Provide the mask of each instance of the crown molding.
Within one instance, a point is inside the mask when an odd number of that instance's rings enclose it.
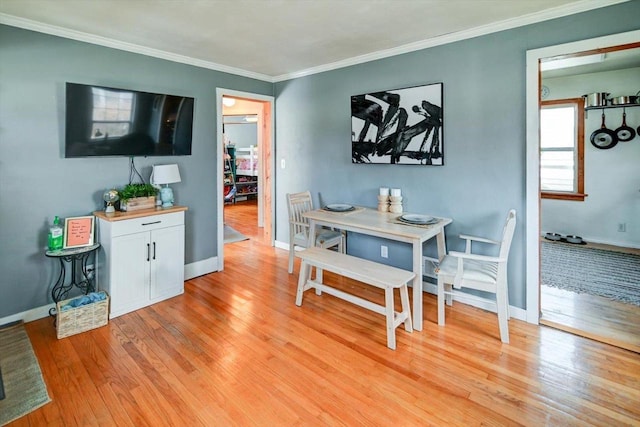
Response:
[[[467,30],[452,33],[412,43],[389,49],[358,56],[344,60],[318,66],[292,73],[285,74],[273,77],[273,82],[278,82],[302,77],[381,59],[464,40],[545,21],[630,1],[631,0],[583,0],[574,3],[522,16],[493,23]]]
[[[4,24],[29,30],[84,42],[139,54],[175,62],[213,70],[273,83],[273,78],[270,76],[212,62],[151,48],[81,32],[38,22],[2,13],[0,13],[0,24]]]
[[[632,0],[582,0],[570,4],[474,28],[403,45],[398,47],[375,52],[298,71],[277,76],[271,76],[164,51],[59,27],[6,14],[0,12],[0,23],[29,30],[112,48],[203,68],[227,73],[273,83],[302,77],[386,58],[489,34],[596,9],[626,2]]]

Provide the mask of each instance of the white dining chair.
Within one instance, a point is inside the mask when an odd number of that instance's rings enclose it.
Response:
[[[301,214],[313,210],[313,205],[311,195],[309,191],[295,193],[288,193],[287,196],[290,234],[289,239],[289,257],[288,272],[293,274],[295,246],[307,248],[310,228],[309,221]],[[346,248],[346,239],[344,233],[340,231],[319,228],[316,231],[315,245],[325,249],[336,246],[339,252],[344,253]]]
[[[437,277],[438,309],[438,325],[445,325],[445,299],[448,306],[452,305],[453,296],[461,293],[458,289],[465,288],[474,289],[494,294],[501,340],[504,343],[509,343],[509,333],[508,329],[509,309],[507,273],[508,257],[516,222],[516,210],[509,211],[500,241],[466,235],[459,236],[466,241],[465,253],[452,251],[444,257],[436,271]],[[499,246],[498,256],[490,256],[473,254],[471,250],[472,242],[480,242]],[[464,297],[486,301],[487,299],[464,293]]]

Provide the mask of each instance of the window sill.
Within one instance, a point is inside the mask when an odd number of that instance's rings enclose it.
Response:
[[[540,195],[542,199],[568,200],[569,201],[583,201],[589,194],[577,193],[573,193],[553,192],[549,192],[541,191]]]

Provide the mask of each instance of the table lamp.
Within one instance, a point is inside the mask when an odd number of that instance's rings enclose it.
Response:
[[[160,196],[163,208],[167,208],[173,206],[174,202],[174,198],[172,189],[168,187],[168,184],[182,182],[177,164],[170,164],[168,165],[159,165],[153,166],[153,170],[151,176],[151,183],[155,185],[165,185],[165,187],[161,187]]]

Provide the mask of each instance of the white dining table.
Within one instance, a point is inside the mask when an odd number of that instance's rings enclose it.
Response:
[[[446,252],[444,227],[452,222],[452,219],[437,217],[438,222],[428,226],[422,226],[399,223],[398,218],[401,214],[396,213],[382,212],[371,208],[357,207],[353,210],[345,212],[335,212],[323,209],[317,209],[303,214],[309,221],[310,225],[309,242],[315,242],[315,234],[317,226],[330,227],[348,231],[412,244],[413,261],[413,271],[415,275],[413,282],[413,328],[418,331],[422,330],[423,322],[423,243],[436,237],[438,259],[442,260]],[[310,247],[314,245],[310,243]]]

